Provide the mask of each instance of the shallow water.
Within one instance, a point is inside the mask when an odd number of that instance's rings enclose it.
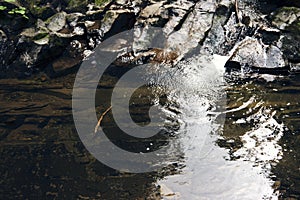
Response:
[[[157,183],[161,188],[162,193],[165,199],[257,199],[269,198],[277,199],[280,193],[274,190],[275,179],[272,170],[282,158],[283,152],[279,142],[288,128],[275,117],[277,109],[270,106],[264,106],[269,100],[263,99],[261,95],[270,92],[266,90],[255,90],[259,81],[266,82],[271,80],[270,84],[275,83],[280,77],[265,75],[254,77],[244,77],[239,80],[232,80],[236,76],[232,74],[225,77],[226,81],[223,80],[223,74],[217,70],[214,73],[214,83],[209,84],[210,91],[194,85],[199,85],[199,81],[208,82],[205,67],[201,68],[203,77],[192,70],[199,67],[199,61],[196,65],[192,62],[185,65],[187,71],[193,71],[188,79],[191,81],[194,74],[198,78],[198,82],[194,81],[193,93],[199,89],[206,98],[196,98],[194,99],[177,97],[178,102],[183,104],[181,119],[185,125],[178,137],[178,141],[184,156],[182,163],[183,167],[178,174],[165,177]],[[210,104],[219,104],[224,99],[220,98],[224,91],[227,97],[226,109],[216,111],[212,111],[205,106],[206,100]],[[181,89],[185,88],[189,84],[185,84]],[[218,96],[219,98],[208,98],[213,96]],[[212,115],[217,118],[207,118]],[[277,91],[273,87],[272,91]],[[188,106],[183,106],[186,102]]]
[[[0,193],[3,198],[35,198],[39,197],[62,198],[130,199],[209,199],[254,199],[290,197],[296,199],[300,198],[299,147],[299,120],[300,108],[298,100],[300,93],[299,86],[300,75],[281,76],[229,74],[224,77],[222,70],[211,68],[206,65],[201,66],[199,61],[191,61],[182,65],[186,67],[172,69],[172,76],[164,76],[162,80],[177,89],[166,98],[169,104],[162,110],[168,114],[168,125],[159,137],[159,142],[152,147],[153,139],[142,142],[138,140],[124,141],[112,121],[111,114],[103,118],[104,128],[111,132],[111,138],[115,143],[132,151],[148,151],[166,145],[170,145],[166,155],[167,167],[157,172],[142,174],[134,174],[120,173],[107,167],[94,159],[85,149],[78,137],[73,123],[71,109],[71,93],[75,74],[64,77],[48,80],[37,76],[34,80],[1,79],[0,84],[1,121],[0,128],[1,181]],[[138,106],[132,110],[137,121],[144,115],[143,106]],[[111,92],[110,83],[104,81],[98,91],[106,93]],[[98,104],[97,111],[101,113],[108,108],[107,104]],[[135,98],[136,102],[142,103],[148,97],[146,93],[144,98]],[[174,76],[178,81],[174,84]]]

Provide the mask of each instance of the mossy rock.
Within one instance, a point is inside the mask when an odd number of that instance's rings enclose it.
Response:
[[[33,5],[35,6],[31,7],[30,11],[34,16],[43,20],[44,20],[55,14],[56,12],[53,8],[47,5],[48,6],[39,6]]]
[[[300,38],[300,34],[299,36],[300,30],[300,18],[298,18],[298,19],[291,24],[291,25],[286,28],[286,30],[290,31],[291,33],[296,34],[294,35]]]
[[[39,18],[43,20],[47,19],[48,18],[56,13],[56,11],[53,6],[52,4],[48,4],[44,1],[38,0],[25,0],[21,1],[22,6],[25,7],[30,14],[33,15],[34,18]]]
[[[300,18],[300,8],[292,7],[282,7],[274,12],[271,17],[272,23],[272,24],[276,26],[280,29],[285,30],[286,28],[287,27],[294,23],[296,20]]]
[[[95,2],[95,5],[100,6],[104,5],[104,4],[109,2],[112,0],[95,0],[94,4]]]
[[[97,5],[95,6],[100,6],[104,5],[112,0],[69,0],[68,2],[68,6],[67,6],[66,10],[72,12],[86,12],[87,10],[87,5],[91,3]]]
[[[83,12],[87,11],[88,0],[70,0],[68,3],[68,5],[66,9],[71,12]]]

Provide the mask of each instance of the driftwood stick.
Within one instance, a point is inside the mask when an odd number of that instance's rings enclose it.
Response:
[[[100,117],[96,126],[95,127],[94,133],[96,133],[98,130],[99,126],[100,126],[102,121],[104,117],[112,108],[112,106],[110,106],[107,110],[106,109]]]
[[[238,0],[235,0],[235,4],[236,16],[239,24],[241,22],[239,16],[240,13],[239,8],[239,4]]]

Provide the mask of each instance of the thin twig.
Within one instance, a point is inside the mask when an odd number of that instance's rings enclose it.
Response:
[[[104,112],[103,113],[100,117],[94,131],[95,134],[98,130],[99,126],[100,126],[102,121],[104,117],[112,108],[112,106],[111,106]]]
[[[236,16],[239,24],[241,22],[239,16],[239,5],[238,0],[235,0],[235,4]]]

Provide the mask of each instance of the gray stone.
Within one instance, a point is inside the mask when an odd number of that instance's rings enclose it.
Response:
[[[62,29],[63,29],[63,28],[66,24],[66,18],[67,14],[65,12],[62,12],[58,13],[53,16],[47,20],[48,24],[47,28],[51,31],[54,32],[56,32]]]
[[[163,2],[159,2],[148,6],[141,11],[140,16],[146,18],[152,17],[155,16],[159,16],[159,15],[161,12],[162,6],[164,2],[162,1]]]
[[[7,40],[7,36],[4,31],[0,30],[0,41],[4,41]]]
[[[281,68],[286,66],[281,50],[277,47],[273,45],[267,45],[263,44],[260,40],[248,37],[246,39],[241,42],[233,49],[232,54],[231,60],[234,61],[238,62],[243,66],[248,65],[252,67],[263,68]]]
[[[284,30],[290,25],[298,19],[300,18],[300,8],[292,7],[284,7],[279,9],[272,14],[272,24],[279,28],[279,29]]]

